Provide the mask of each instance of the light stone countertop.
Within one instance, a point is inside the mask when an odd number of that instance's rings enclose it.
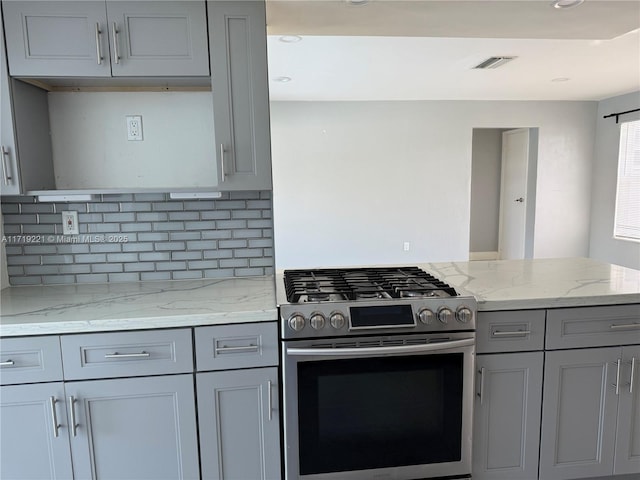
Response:
[[[217,279],[205,280],[48,286],[30,286],[10,287],[2,290],[0,304],[0,336],[12,336],[126,330],[272,321],[277,320],[277,312],[273,276]]]
[[[640,303],[640,271],[585,258],[560,258],[552,259],[459,262],[422,264],[420,267],[459,290],[465,291],[477,297],[479,311],[567,307],[578,306],[607,305]]]

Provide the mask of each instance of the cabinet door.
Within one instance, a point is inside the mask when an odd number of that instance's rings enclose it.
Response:
[[[277,480],[281,479],[278,401],[277,368],[271,368],[202,373],[197,374],[198,411],[202,469],[203,479],[230,480]]]
[[[3,4],[10,75],[18,76],[110,76],[109,49],[107,37],[106,8],[104,2],[94,1],[8,1]]]
[[[474,418],[473,467],[473,478],[480,480],[506,480],[527,479],[536,480],[538,476],[538,459],[540,435],[540,423],[542,396],[543,352],[490,355],[478,355],[476,365],[479,373]]]
[[[178,375],[78,382],[70,382],[65,385],[68,407],[76,427],[71,427],[70,432],[73,466],[76,479],[198,479],[198,464],[193,375]]]
[[[69,449],[68,426],[66,411],[64,407],[64,391],[62,382],[2,387],[0,398],[0,478],[16,480],[27,479],[54,479],[67,480],[72,478],[71,454]]]
[[[207,45],[207,31],[205,1],[200,1],[158,1],[154,2],[142,1],[107,1],[107,12],[111,49],[111,67],[113,76],[209,76],[209,55]]]
[[[618,427],[614,470],[614,474],[631,473],[640,474],[640,345],[631,347],[624,347],[622,357],[623,365],[620,382],[618,416]]]
[[[271,189],[271,166],[266,49],[265,1],[208,1],[208,13],[215,133],[219,168],[221,173],[219,177],[219,188],[225,190],[262,190]]]
[[[20,194],[20,187],[18,166],[17,162],[16,141],[13,121],[13,117],[9,79],[5,51],[2,13],[0,10],[0,148],[2,176],[0,180],[0,194],[5,195],[15,195]]]
[[[547,352],[545,359],[545,387],[543,401],[541,450],[540,455],[540,478],[547,480],[594,477],[613,474],[613,466],[618,398],[616,394],[617,372],[617,361],[621,360],[621,348],[590,349]]]

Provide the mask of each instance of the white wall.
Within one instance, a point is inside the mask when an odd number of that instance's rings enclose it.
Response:
[[[498,245],[500,196],[502,141],[502,135],[503,129],[474,129],[472,140],[472,168],[470,214],[470,252],[498,252]]]
[[[54,92],[48,94],[49,111],[55,176],[57,189],[98,188],[153,188],[194,186],[205,187],[217,184],[216,150],[212,132],[214,127],[213,102],[210,92]],[[127,141],[126,115],[142,115],[143,141]]]
[[[640,106],[640,91],[629,94],[615,97],[601,101],[598,105],[591,207],[590,257],[631,268],[640,269],[640,243],[614,239],[613,235],[617,181],[620,126],[613,118],[604,119],[603,116],[613,113],[635,109]],[[636,113],[620,117],[621,121],[640,119],[640,113]]]
[[[453,261],[468,260],[469,249],[472,128],[540,127],[534,257],[587,256],[588,249],[591,174],[596,102],[423,101],[419,102],[275,102],[271,104],[276,268]],[[404,241],[412,242],[410,252],[402,251]]]

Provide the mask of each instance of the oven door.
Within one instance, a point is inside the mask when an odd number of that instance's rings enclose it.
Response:
[[[300,479],[313,480],[391,479],[395,480],[451,476],[461,478],[471,473],[471,437],[473,392],[474,332],[439,335],[372,337],[338,339],[333,341],[303,341],[287,342],[283,349],[284,370],[285,466],[288,480]]]

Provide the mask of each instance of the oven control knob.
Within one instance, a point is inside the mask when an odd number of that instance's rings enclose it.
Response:
[[[446,324],[450,321],[453,315],[453,312],[447,307],[443,307],[438,310],[438,319],[441,323]]]
[[[459,322],[463,323],[467,323],[472,319],[473,315],[472,311],[466,306],[462,306],[457,309],[456,314],[456,318]]]
[[[339,312],[335,312],[337,313],[333,313],[330,317],[330,322],[331,326],[335,329],[340,329],[344,327],[346,322],[346,320],[343,314]]]
[[[305,319],[303,315],[299,314],[296,313],[291,315],[288,320],[288,324],[291,329],[297,332],[303,329],[305,325]]]
[[[314,313],[310,318],[309,322],[311,326],[313,329],[318,330],[322,329],[325,325],[325,316],[321,313]]]
[[[435,317],[435,315],[433,311],[427,308],[424,308],[419,311],[418,317],[419,315],[419,320],[424,324],[431,324]]]

